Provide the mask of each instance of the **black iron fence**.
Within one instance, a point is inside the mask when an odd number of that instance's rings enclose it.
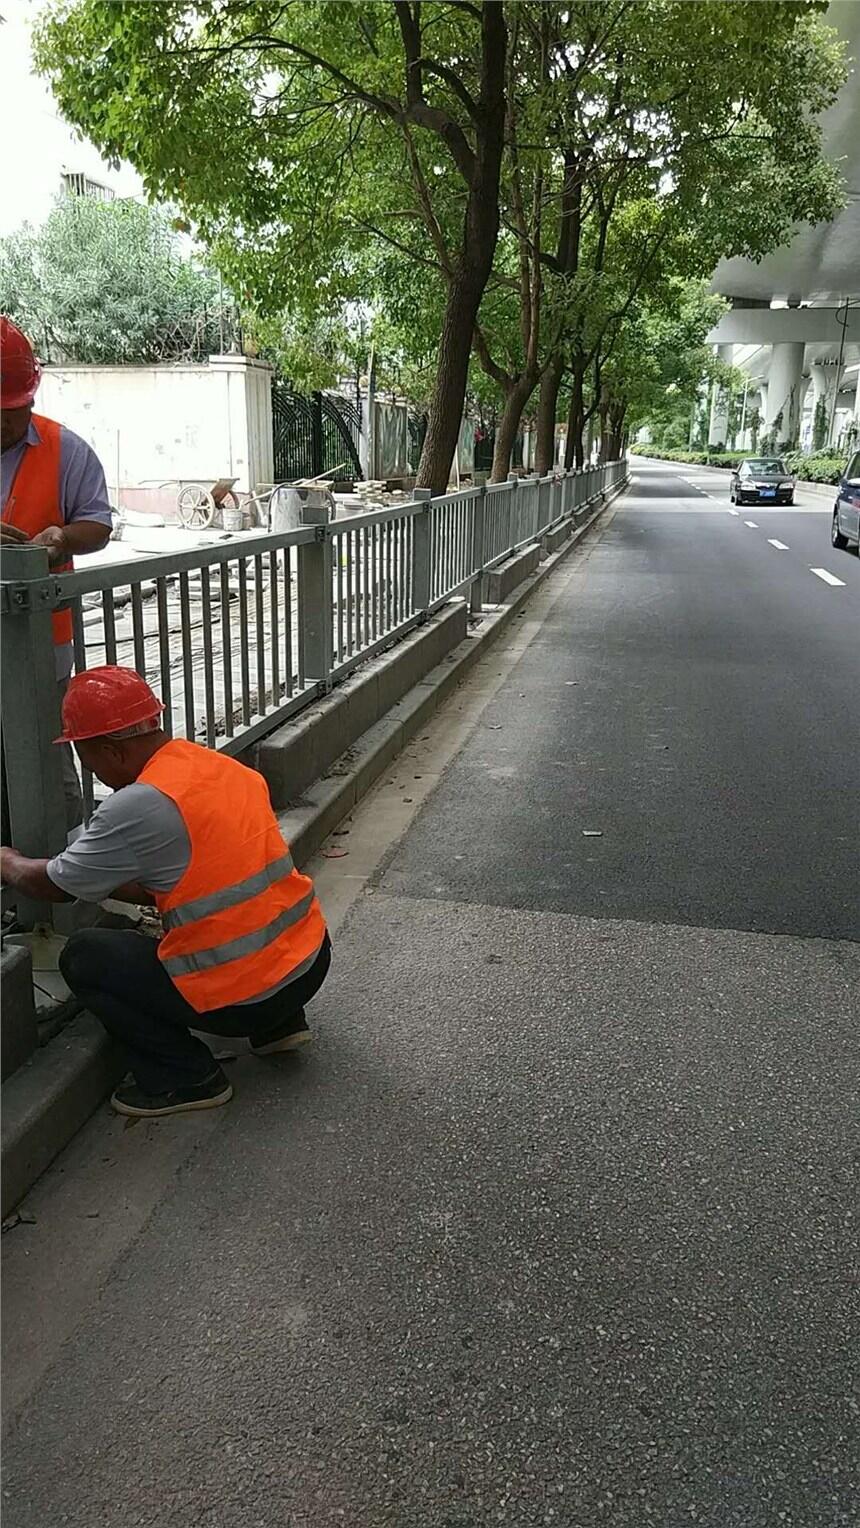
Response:
[[[362,470],[358,447],[361,433],[361,419],[357,407],[348,399],[319,392],[306,397],[294,391],[286,382],[274,381],[272,388],[274,475],[276,482],[319,476],[340,469],[342,476],[362,476]]]

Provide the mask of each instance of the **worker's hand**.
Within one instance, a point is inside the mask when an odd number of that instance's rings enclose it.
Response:
[[[49,566],[54,567],[69,560],[70,554],[64,528],[53,524],[37,534],[33,539],[32,544],[47,547],[49,556]]]
[[[4,544],[28,544],[30,540],[29,536],[21,529],[11,524],[4,523],[0,523],[0,540]]]

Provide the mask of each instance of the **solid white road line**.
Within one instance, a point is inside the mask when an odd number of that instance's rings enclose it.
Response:
[[[747,520],[744,521],[745,525],[751,528],[758,528],[757,523]]]
[[[789,550],[788,546],[777,539],[769,539],[769,544],[779,550]]]
[[[812,567],[809,570],[829,585],[833,586],[846,587],[843,581],[831,574],[827,569]]]

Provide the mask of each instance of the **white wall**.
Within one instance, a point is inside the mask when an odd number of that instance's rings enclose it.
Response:
[[[273,479],[271,400],[271,370],[268,364],[240,356],[212,357],[207,365],[135,367],[47,367],[36,403],[37,410],[59,421],[85,438],[102,460],[109,486],[120,501],[118,489],[171,479],[214,480],[220,477],[236,477],[238,489],[248,490]]]

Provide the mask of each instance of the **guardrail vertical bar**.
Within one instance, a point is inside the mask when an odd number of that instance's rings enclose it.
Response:
[[[183,670],[183,695],[185,726],[185,736],[190,741],[195,741],[195,713],[193,669],[194,664],[191,635],[191,618],[189,580],[186,571],[179,574],[181,643]]]
[[[274,550],[269,553],[269,599],[270,621],[270,638],[269,642],[272,685],[272,704],[276,708],[281,702],[280,659],[281,637],[281,627],[279,609],[279,583],[278,554]]]
[[[254,711],[261,716],[265,715],[268,708],[267,697],[266,666],[265,660],[266,644],[263,571],[262,558],[258,556],[254,560],[255,649],[257,678],[256,682],[257,694],[257,701]],[[270,642],[273,635],[270,631]]]
[[[162,717],[162,725],[169,738],[173,736],[173,724],[169,621],[166,580],[162,576],[156,580],[157,621],[161,688],[161,698],[165,708]]]
[[[354,560],[353,535],[352,528],[347,526],[342,537],[342,545],[345,549],[346,557],[346,655],[350,657],[355,653],[355,617]]]
[[[229,740],[234,734],[234,715],[232,669],[232,627],[229,580],[229,563],[223,562],[220,571],[221,625],[221,649],[225,714],[225,735]]]
[[[130,585],[133,644],[134,665],[138,672],[145,677],[145,656],[144,623],[141,582],[135,582]],[[208,569],[206,575],[205,585],[208,593]]]
[[[375,572],[371,559],[371,533],[369,527],[360,527],[359,532],[362,551],[363,614],[363,638],[365,646],[369,646],[372,639],[372,607],[374,598]]]
[[[333,584],[332,543],[327,509],[307,506],[302,509],[302,523],[316,527],[316,540],[300,545],[298,567],[304,675],[322,688],[330,688],[333,657]]]
[[[60,711],[51,620],[57,578],[49,573],[47,550],[40,547],[7,547],[2,554],[3,597],[2,640],[3,746],[11,836],[15,847],[30,858],[52,857],[66,845],[66,819],[61,754],[52,744],[60,730]],[[53,906],[15,894],[19,921],[24,924],[52,921]]]
[[[286,690],[287,698],[293,697],[294,679],[299,670],[298,654],[294,652],[293,631],[292,566],[292,549],[288,546],[281,548],[283,589],[284,623],[284,655]]]
[[[204,567],[201,572],[201,603],[204,670],[205,726],[207,747],[214,748],[216,744],[214,667],[210,570]]]

